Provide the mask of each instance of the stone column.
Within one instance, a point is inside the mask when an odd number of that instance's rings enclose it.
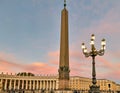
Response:
[[[51,80],[50,82],[50,90],[51,88]]]
[[[3,88],[3,80],[2,78],[0,84],[1,82],[1,91]]]
[[[55,89],[55,81],[53,81],[53,89]]]
[[[50,80],[48,80],[48,89],[50,89]]]
[[[34,82],[34,89],[36,89],[36,84],[37,84],[35,79]]]
[[[43,90],[43,81],[41,81],[41,87]]]
[[[46,81],[44,81],[44,89],[46,89]]]
[[[22,89],[24,89],[24,80],[22,80]]]
[[[43,89],[45,89],[45,81],[43,81]]]
[[[52,87],[51,88],[53,89],[53,81],[51,81],[51,85]]]
[[[46,81],[47,83],[46,88],[48,91],[48,80]]]
[[[32,81],[30,79],[30,91],[32,88],[31,87],[31,83]]]
[[[53,89],[55,89],[55,79],[53,82]]]
[[[11,90],[12,80],[10,78],[9,89],[10,90]]]
[[[20,80],[18,80],[18,88],[17,88],[19,91],[20,87]]]
[[[42,89],[42,81],[40,81],[40,89]]]
[[[26,91],[28,88],[28,80],[26,80]]]
[[[55,90],[57,85],[56,82],[55,80],[55,82]]]
[[[39,86],[39,81],[37,79],[37,90]]]
[[[16,89],[16,80],[14,80],[14,84],[13,89]]]
[[[3,79],[1,79],[1,83],[3,83]]]
[[[38,89],[40,89],[40,81],[38,81]]]
[[[33,91],[35,88],[35,80],[33,80]]]
[[[7,81],[9,80],[5,79],[5,84],[4,88],[6,91],[7,87]]]

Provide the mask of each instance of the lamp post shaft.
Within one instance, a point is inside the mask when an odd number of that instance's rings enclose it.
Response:
[[[95,63],[95,56],[92,56],[92,81],[93,85],[96,85],[96,76]]]

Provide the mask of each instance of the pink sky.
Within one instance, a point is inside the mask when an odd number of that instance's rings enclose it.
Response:
[[[14,74],[20,72],[31,72],[35,74],[40,74],[45,75],[49,74],[56,75],[58,74],[59,60],[59,52],[57,51],[53,51],[55,52],[49,52],[48,54],[49,58],[49,62],[45,63],[47,62],[34,62],[30,64],[24,64],[21,62],[17,61],[13,54],[0,53],[0,70],[4,72],[5,73],[10,73],[8,74],[12,73]],[[70,75],[86,77],[87,75],[87,77],[91,77],[91,67],[92,65],[91,58],[85,58],[83,54],[82,56],[80,52],[72,51],[70,51]],[[118,79],[119,81],[120,75],[119,77],[120,73],[119,66],[120,68],[120,63],[114,63],[105,59],[106,58],[101,57],[97,57],[96,60],[96,65],[97,69],[96,69],[98,73],[97,72],[97,77],[101,78],[110,79],[108,78],[115,80],[113,79]]]

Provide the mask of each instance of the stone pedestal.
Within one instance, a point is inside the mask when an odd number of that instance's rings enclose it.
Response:
[[[90,88],[89,93],[100,93],[100,88],[99,90],[100,86],[94,85],[90,86]]]

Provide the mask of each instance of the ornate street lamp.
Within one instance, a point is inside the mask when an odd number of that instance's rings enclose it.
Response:
[[[91,42],[90,43],[91,47],[91,51],[89,52],[88,52],[86,47],[84,43],[82,43],[82,47],[83,55],[84,53],[85,57],[87,57],[91,56],[92,58],[92,86],[90,86],[90,88],[89,93],[100,93],[99,87],[101,86],[97,86],[96,83],[97,83],[96,78],[95,64],[95,57],[98,55],[102,56],[103,54],[104,56],[106,42],[105,39],[102,39],[101,44],[101,49],[100,50],[96,50],[94,43],[95,37],[95,36],[93,33],[91,36]]]

